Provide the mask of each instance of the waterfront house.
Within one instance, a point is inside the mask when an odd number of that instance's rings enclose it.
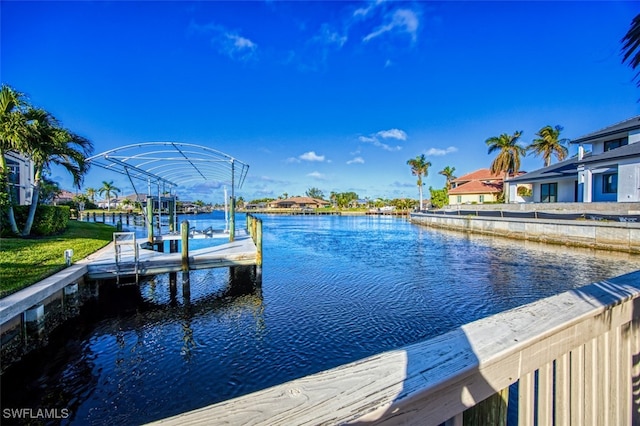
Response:
[[[30,159],[23,155],[14,151],[9,151],[4,154],[8,170],[8,180],[13,192],[12,197],[14,202],[19,205],[27,205],[31,204],[32,194],[32,187],[34,180],[34,167],[33,163]]]
[[[497,201],[499,196],[503,189],[503,174],[492,174],[490,170],[485,168],[464,175],[453,180],[451,188],[448,192],[449,198],[449,204],[452,205],[493,202]]]
[[[548,203],[559,202],[640,202],[640,142],[640,115],[572,140],[570,144],[578,146],[578,154],[563,161],[508,180],[510,195],[516,193],[516,187],[524,183],[532,184],[532,198],[534,202]],[[585,145],[590,145],[590,150],[585,150]]]
[[[307,197],[290,197],[290,198],[271,201],[269,204],[269,208],[282,209],[294,209],[315,208],[329,207],[331,203],[327,201],[315,198]]]
[[[75,194],[70,191],[65,190],[61,190],[53,199],[52,203],[54,204],[52,205],[61,205],[67,203],[72,202],[75,195]]]

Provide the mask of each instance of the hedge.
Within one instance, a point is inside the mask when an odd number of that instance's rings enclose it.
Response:
[[[67,227],[70,216],[70,208],[67,206],[60,206],[38,205],[30,235],[39,236],[54,235],[62,233]],[[27,218],[30,206],[14,206],[14,213],[18,229],[22,230]],[[13,236],[8,222],[6,210],[0,218],[0,224],[1,228],[0,233],[3,236]]]

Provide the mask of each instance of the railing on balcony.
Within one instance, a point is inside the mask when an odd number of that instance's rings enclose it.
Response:
[[[503,424],[507,411],[522,425],[640,425],[640,271],[586,286],[468,324],[443,335],[396,350],[387,352],[257,392],[167,419],[163,423],[207,423],[213,419],[221,424],[297,425],[302,424],[411,424],[422,425]],[[508,406],[508,389],[517,389],[517,403]]]

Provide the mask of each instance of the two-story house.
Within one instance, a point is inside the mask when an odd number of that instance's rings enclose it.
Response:
[[[503,189],[503,177],[502,173],[496,174],[491,173],[490,169],[480,169],[473,172],[466,174],[451,181],[452,185],[448,192],[449,200],[449,205],[478,203],[479,204],[497,201],[499,196]]]
[[[8,178],[12,193],[12,198],[14,203],[20,205],[27,205],[31,204],[33,184],[34,182],[34,166],[32,161],[23,155],[13,151],[9,151],[4,154],[8,170]]]
[[[578,146],[578,154],[566,160],[508,180],[510,194],[515,193],[517,184],[527,183],[532,184],[533,202],[640,202],[640,115],[573,140],[569,143]],[[591,149],[585,149],[585,145],[589,145]]]

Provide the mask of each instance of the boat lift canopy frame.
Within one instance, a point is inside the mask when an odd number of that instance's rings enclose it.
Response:
[[[145,142],[120,147],[106,151],[88,158],[89,164],[117,173],[127,176],[140,202],[140,198],[133,179],[147,182],[147,196],[151,196],[151,185],[157,185],[157,192],[159,207],[162,200],[162,195],[167,193],[175,195],[175,191],[178,187],[201,182],[217,182],[231,187],[231,198],[235,200],[235,189],[241,187],[248,173],[249,165],[229,155],[214,149],[199,145],[177,142]],[[161,212],[162,208],[158,208],[158,224],[160,224]],[[226,190],[225,186],[225,207],[226,205]]]
[[[189,183],[206,182],[218,182],[229,185],[231,189],[231,196],[235,198],[235,189],[241,187],[248,173],[249,165],[217,150],[199,145],[177,142],[147,142],[118,147],[93,156],[87,159],[90,164],[100,167],[108,171],[115,172],[128,176],[130,180],[136,179],[145,181],[149,184],[155,184],[171,190]]]

